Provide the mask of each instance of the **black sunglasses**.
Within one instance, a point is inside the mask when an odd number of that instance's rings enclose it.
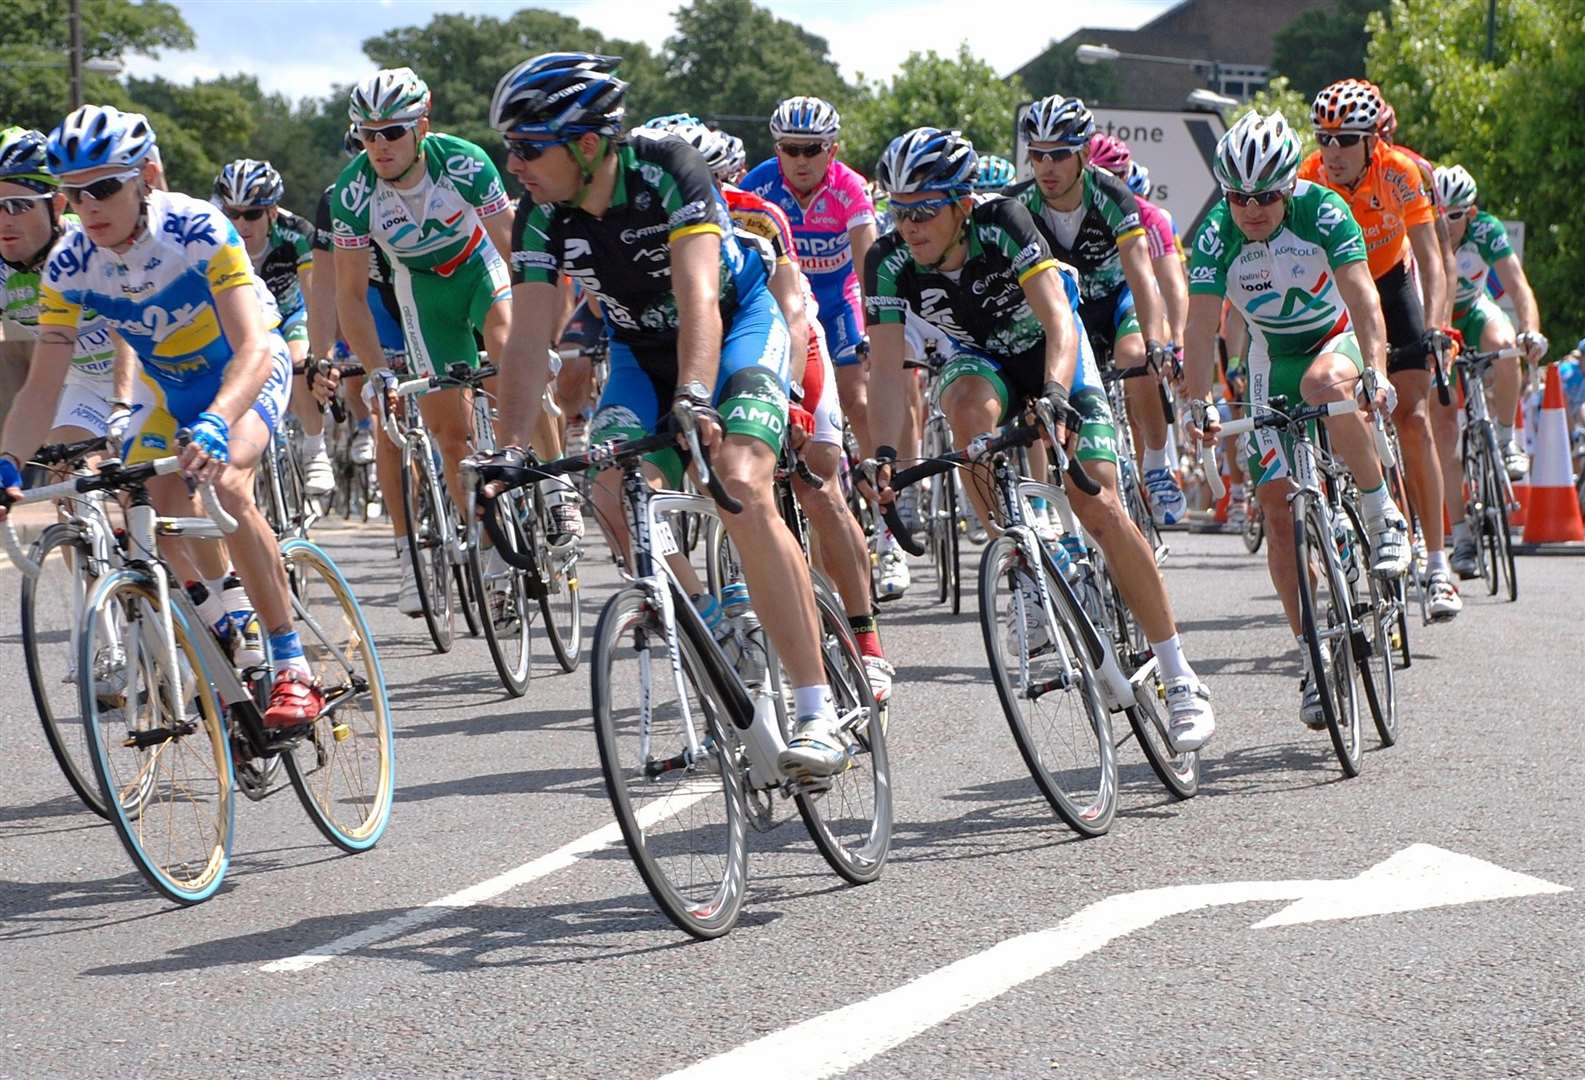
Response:
[[[1317,141],[1321,146],[1334,147],[1351,147],[1357,144],[1367,136],[1362,133],[1323,133],[1316,134]]]
[[[1049,150],[1041,150],[1032,148],[1028,149],[1028,155],[1032,163],[1038,163],[1048,159],[1060,162],[1066,160],[1078,152],[1075,148],[1066,147]]]
[[[829,149],[830,143],[793,144],[777,143],[777,151],[791,157],[814,158]]]
[[[567,140],[514,139],[508,138],[504,140],[508,154],[525,162],[531,162],[537,160],[550,149],[567,144]]]
[[[1278,203],[1286,197],[1286,192],[1276,190],[1247,194],[1224,189],[1224,196],[1231,205],[1243,207],[1255,206],[1268,207]]]
[[[1444,217],[1450,222],[1456,222],[1473,213],[1473,208],[1465,208],[1463,209],[1446,211]]]
[[[0,214],[8,216],[21,216],[31,211],[33,207],[50,199],[50,194],[37,194],[26,196],[16,196],[0,199]]]
[[[241,220],[255,222],[266,216],[267,208],[256,208],[240,209],[226,206],[223,210],[224,215],[232,221]]]
[[[378,128],[361,127],[358,132],[358,136],[365,145],[374,141],[393,142],[398,141],[417,128],[415,123],[386,125]]]
[[[70,205],[77,206],[86,198],[96,202],[102,202],[116,195],[129,182],[135,179],[140,174],[135,170],[103,178],[85,185],[61,185],[60,190]]]
[[[949,198],[940,198],[907,203],[890,202],[889,208],[896,220],[918,223],[932,220],[956,200]]]

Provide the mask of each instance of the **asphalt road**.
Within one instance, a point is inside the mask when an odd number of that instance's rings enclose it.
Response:
[[[751,834],[749,898],[739,928],[716,943],[692,943],[657,912],[621,845],[600,847],[612,820],[590,728],[588,673],[554,674],[544,647],[527,698],[506,700],[477,640],[434,656],[419,624],[394,614],[395,564],[377,530],[325,530],[321,537],[362,596],[380,640],[396,714],[399,786],[392,825],[376,851],[349,858],[324,843],[289,790],[240,808],[229,884],[206,905],[180,910],[158,899],[132,869],[112,830],[77,806],[52,761],[29,703],[14,619],[0,634],[7,766],[0,804],[0,1075],[656,1077],[705,1063],[694,1075],[907,1077],[1052,1076],[1585,1076],[1585,898],[1585,752],[1581,639],[1585,559],[1522,558],[1518,605],[1469,594],[1462,619],[1413,633],[1415,665],[1401,676],[1402,742],[1367,754],[1363,776],[1344,781],[1326,739],[1298,723],[1297,660],[1263,567],[1232,536],[1173,535],[1167,576],[1193,662],[1212,685],[1220,720],[1198,798],[1170,802],[1131,743],[1123,748],[1123,805],[1109,836],[1080,842],[1056,819],[1024,771],[987,678],[973,604],[956,620],[934,605],[929,570],[916,566],[917,591],[884,611],[882,631],[900,670],[890,733],[897,818],[890,862],[877,884],[849,888],[827,870],[795,814],[770,834]],[[615,577],[608,561],[589,559],[584,574],[589,628]],[[0,568],[0,612],[16,612],[18,572]]]

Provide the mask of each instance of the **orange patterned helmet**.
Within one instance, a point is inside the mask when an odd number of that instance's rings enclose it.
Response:
[[[1349,79],[1332,84],[1321,91],[1315,99],[1312,108],[1312,123],[1318,131],[1375,134],[1387,106],[1379,90],[1373,83],[1358,79]]]

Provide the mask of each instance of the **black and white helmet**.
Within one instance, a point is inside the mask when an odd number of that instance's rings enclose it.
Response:
[[[725,132],[720,132],[728,145],[728,152],[722,175],[726,177],[734,176],[746,168],[746,148],[741,138]]]
[[[891,195],[918,192],[938,192],[950,195],[966,195],[971,192],[978,172],[978,155],[969,140],[956,130],[943,131],[932,127],[919,127],[895,138],[883,153],[876,166],[875,179],[881,188]]]
[[[779,141],[788,137],[805,137],[829,142],[837,139],[840,132],[840,117],[834,106],[819,97],[799,96],[781,101],[777,106],[770,121],[769,128],[772,139]]]
[[[1248,194],[1276,190],[1285,192],[1294,186],[1300,161],[1300,142],[1280,112],[1263,115],[1253,110],[1243,115],[1220,139],[1212,166],[1213,177],[1223,189]]]
[[[284,196],[283,182],[278,172],[269,162],[250,159],[240,159],[225,165],[213,185],[213,199],[223,207],[240,207],[251,208],[276,206]]]
[[[431,94],[427,85],[410,67],[382,70],[354,86],[349,96],[349,120],[358,125],[394,122],[414,122],[430,113]]]
[[[1436,167],[1434,173],[1437,201],[1442,208],[1455,209],[1475,204],[1478,197],[1478,190],[1476,182],[1472,175],[1461,165]]]
[[[1020,125],[1023,136],[1029,142],[1052,143],[1078,148],[1086,146],[1095,133],[1095,125],[1092,113],[1081,99],[1053,95],[1035,102],[1025,114]]]
[[[719,181],[732,174],[728,169],[733,163],[733,149],[725,132],[710,129],[701,123],[673,125],[667,130],[690,144],[701,154],[714,177]]]

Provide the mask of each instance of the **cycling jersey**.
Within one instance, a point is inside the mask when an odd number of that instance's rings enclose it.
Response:
[[[843,161],[832,161],[821,184],[802,202],[783,178],[779,161],[772,157],[754,168],[738,184],[744,190],[758,195],[779,207],[790,221],[800,265],[823,312],[828,349],[837,367],[859,362],[858,347],[864,330],[860,308],[859,269],[853,265],[851,230],[876,222],[875,210],[865,190],[863,178]]]
[[[792,265],[802,271],[796,257],[796,242],[789,219],[779,207],[760,196],[729,185],[721,190],[735,228],[765,242],[776,265]]]
[[[108,323],[96,313],[90,310],[85,312],[77,328],[77,337],[65,385],[89,387],[102,396],[110,394],[113,381],[114,348]],[[20,324],[28,337],[35,337],[38,325],[40,268],[22,269],[0,258],[0,317]],[[76,215],[62,215],[62,229],[79,224]]]
[[[1141,223],[1148,241],[1150,258],[1154,261],[1176,251],[1176,246],[1172,222],[1167,212],[1162,208],[1144,199],[1138,199],[1137,202]]]
[[[1343,197],[1363,235],[1372,277],[1378,279],[1408,258],[1411,250],[1408,229],[1433,222],[1434,212],[1418,165],[1404,153],[1377,139],[1364,173],[1352,189],[1345,190],[1327,181],[1319,150],[1313,153],[1300,165],[1299,178],[1333,189]]]
[[[1472,215],[1466,228],[1464,237],[1456,250],[1458,277],[1454,297],[1454,312],[1455,318],[1468,311],[1485,292],[1488,274],[1500,260],[1514,254],[1504,223],[1494,215],[1484,210]]]
[[[387,362],[393,361],[405,353],[405,342],[401,328],[401,313],[392,282],[393,278],[388,259],[379,245],[372,245],[368,271],[369,282],[368,304],[375,323],[376,331]],[[316,209],[314,228],[313,251],[331,251],[333,247],[333,225],[330,204],[335,185],[331,184],[324,189]]]
[[[1124,182],[1101,170],[1086,166],[1082,172],[1083,191],[1079,207],[1069,213],[1047,206],[1037,181],[1031,180],[1007,190],[1007,197],[1018,201],[1029,210],[1054,256],[1078,269],[1081,296],[1086,302],[1111,298],[1127,285],[1119,248],[1126,241],[1145,235],[1137,199]]]
[[[290,320],[306,309],[298,275],[302,270],[310,268],[314,230],[308,221],[282,208],[270,227],[264,248],[259,255],[250,257],[255,271],[264,281],[274,297],[283,320]]]

